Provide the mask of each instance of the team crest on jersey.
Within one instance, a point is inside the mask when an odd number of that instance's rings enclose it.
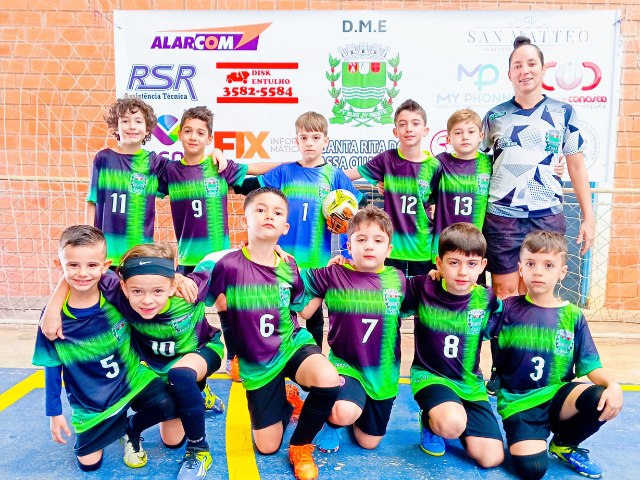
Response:
[[[574,343],[574,333],[567,330],[561,329],[556,332],[555,341],[555,354],[559,356],[563,356],[567,357],[573,355]]]
[[[130,182],[129,191],[134,194],[144,194],[146,189],[147,183],[147,176],[143,174],[139,173],[132,173],[130,178]]]
[[[327,196],[331,190],[331,186],[327,183],[323,182],[319,184],[318,189],[318,194],[319,202],[322,203]]]
[[[555,154],[559,152],[559,149],[562,137],[560,132],[556,130],[550,130],[545,134],[545,138],[546,144],[545,151],[547,151]]]
[[[496,119],[506,115],[506,112],[495,112],[489,116],[489,121],[492,121]]]
[[[467,334],[474,335],[479,334],[481,330],[483,321],[486,312],[482,309],[475,309],[469,311],[467,317]]]
[[[385,289],[383,292],[383,296],[385,308],[385,315],[398,315],[400,310],[400,291],[393,289]]]
[[[279,289],[279,293],[280,307],[287,307],[290,305],[291,291],[292,285],[286,282],[282,282],[278,285]]]
[[[204,179],[205,192],[207,197],[215,197],[219,195],[220,185],[219,179],[214,177],[209,177]]]
[[[191,323],[192,315],[189,313],[171,320],[171,325],[175,330],[176,334],[181,334],[189,330]]]
[[[333,99],[334,106],[332,112],[335,116],[329,119],[332,124],[352,124],[352,126],[372,126],[376,123],[384,125],[393,123],[393,100],[399,93],[397,86],[402,76],[402,72],[398,68],[400,61],[399,53],[394,57],[387,59],[387,55],[392,48],[381,44],[363,42],[349,44],[338,48],[340,56],[334,57],[329,53],[329,65],[330,71],[326,71],[326,77],[330,84],[329,94]]]
[[[430,194],[430,187],[429,182],[423,179],[418,179],[418,193],[420,198],[423,203],[427,200]]]
[[[115,337],[118,344],[122,343],[125,337],[127,329],[126,328],[126,323],[124,319],[122,319],[116,323],[112,328],[112,333],[114,337]]]
[[[488,174],[478,174],[477,177],[477,194],[480,195],[484,195],[488,194],[489,188],[490,179],[490,175]]]

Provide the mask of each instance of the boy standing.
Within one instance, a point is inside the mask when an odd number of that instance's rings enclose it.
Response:
[[[545,231],[536,231],[527,235],[520,250],[519,272],[528,290],[528,295],[505,298],[502,324],[498,339],[497,369],[500,379],[500,388],[498,392],[498,411],[501,415],[516,473],[523,479],[538,479],[543,477],[548,467],[547,442],[550,431],[555,434],[548,447],[550,455],[570,465],[579,473],[590,478],[600,478],[604,471],[588,457],[587,450],[578,447],[580,443],[598,431],[603,424],[617,416],[623,405],[622,389],[602,367],[598,353],[585,318],[578,307],[554,296],[554,288],[566,275],[567,246],[564,235]],[[586,375],[595,385],[573,382],[574,377]]]
[[[352,258],[352,263],[302,271],[303,279],[308,293],[315,297],[300,315],[307,316],[325,300],[329,311],[328,341],[330,348],[329,359],[343,379],[338,398],[327,423],[316,439],[317,447],[324,452],[335,452],[339,449],[340,437],[338,429],[342,426],[353,425],[354,436],[359,445],[367,449],[375,449],[385,434],[394,401],[397,395],[400,369],[400,308],[406,288],[406,277],[395,268],[383,265],[392,249],[391,240],[393,229],[389,216],[382,210],[368,205],[350,220],[348,228],[348,248]]]
[[[253,189],[261,186],[280,189],[289,201],[289,229],[280,239],[281,248],[294,256],[300,268],[319,268],[325,266],[331,257],[331,234],[322,213],[322,202],[330,191],[338,189],[345,189],[353,193],[359,202],[363,195],[356,189],[343,171],[325,162],[322,156],[323,149],[329,144],[328,125],[326,118],[315,112],[306,112],[295,121],[296,142],[302,158],[298,162],[283,164],[273,169],[263,176],[247,180],[240,191],[245,194]],[[323,318],[322,309],[318,309],[307,322],[307,328],[318,345],[322,346],[323,332]]]
[[[50,417],[52,437],[56,443],[67,443],[62,434],[70,435],[60,400],[62,373],[69,402],[73,410],[72,421],[77,436],[74,448],[79,468],[84,471],[92,471],[100,468],[104,447],[125,435],[124,463],[133,468],[143,467],[148,460],[140,442],[140,435],[143,430],[162,421],[175,418],[175,405],[167,386],[150,369],[140,364],[140,359],[131,347],[129,326],[123,317],[99,292],[98,284],[111,262],[106,259],[106,242],[101,230],[87,225],[76,225],[64,230],[60,239],[59,256],[55,263],[61,269],[70,289],[61,313],[65,339],[49,340],[38,330],[33,363],[45,367],[46,414]],[[180,443],[183,433],[178,426],[164,441],[170,444]],[[127,411],[130,405],[137,413],[127,419]]]
[[[456,223],[445,229],[439,238],[439,254],[436,261],[442,280],[434,281],[427,274],[409,278],[403,312],[415,314],[415,354],[411,372],[411,385],[414,396],[421,409],[421,449],[430,455],[441,456],[446,452],[442,437],[450,439],[460,438],[468,454],[483,468],[495,467],[504,460],[502,438],[498,424],[490,406],[479,366],[480,350],[483,339],[495,335],[498,326],[497,315],[502,305],[490,289],[475,283],[486,264],[486,242],[480,231],[469,223]]]
[[[311,391],[299,412],[299,421],[290,441],[289,456],[297,479],[317,479],[318,470],[313,459],[313,439],[329,416],[338,393],[339,377],[334,367],[322,354],[309,332],[298,325],[295,310],[302,310],[304,297],[304,289],[295,260],[282,261],[274,251],[279,239],[289,228],[287,221],[287,199],[280,191],[272,188],[260,188],[247,195],[244,205],[249,244],[244,248],[225,255],[213,268],[207,301],[212,302],[220,298],[226,300],[228,316],[228,330],[236,347],[243,384],[246,390],[255,446],[260,453],[273,454],[280,448],[285,427],[292,415],[292,403],[301,405],[296,386],[284,384],[286,375]]]
[[[426,112],[418,103],[409,99],[402,103],[395,112],[394,120],[395,126],[393,131],[399,142],[398,149],[389,150],[377,155],[364,165],[346,171],[347,176],[353,180],[363,177],[373,184],[384,183],[384,209],[391,218],[394,229],[394,247],[386,264],[397,268],[408,276],[428,273],[434,267],[431,258],[431,222],[429,218],[429,201],[431,179],[438,165],[437,160],[429,152],[421,150],[421,140],[428,135]]]

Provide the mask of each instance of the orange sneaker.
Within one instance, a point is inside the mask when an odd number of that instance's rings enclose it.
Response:
[[[233,382],[241,382],[242,380],[240,376],[238,357],[234,356],[232,360],[228,361],[227,368],[226,367],[227,374],[231,376]]]
[[[318,469],[316,465],[312,454],[314,450],[314,444],[308,444],[300,446],[289,445],[289,457],[290,461],[293,466],[296,479],[301,480],[316,480],[318,477]]]
[[[287,400],[293,407],[293,411],[291,417],[291,421],[298,421],[299,417],[305,401],[301,399],[297,386],[292,384],[285,384],[286,396]]]

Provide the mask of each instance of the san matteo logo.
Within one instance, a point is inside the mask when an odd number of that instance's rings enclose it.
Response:
[[[158,118],[158,122],[152,133],[163,145],[169,146],[174,144],[178,141],[179,129],[179,120],[177,117],[170,115],[163,115]]]

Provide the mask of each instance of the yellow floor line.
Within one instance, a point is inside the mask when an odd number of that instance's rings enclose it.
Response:
[[[37,371],[8,390],[0,394],[0,411],[2,411],[32,391],[37,388],[44,388],[44,370],[37,370]]]
[[[245,391],[240,383],[233,382],[230,391],[227,407],[226,430],[226,448],[229,480],[259,480],[260,476],[257,465],[253,445],[249,415]]]

